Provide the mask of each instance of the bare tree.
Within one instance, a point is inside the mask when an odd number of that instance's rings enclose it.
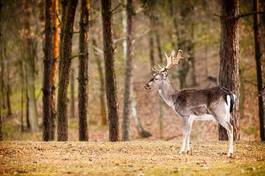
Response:
[[[74,118],[75,116],[75,72],[74,68],[69,69],[71,70],[70,73],[70,118]]]
[[[2,49],[2,8],[3,4],[2,0],[0,0],[0,49]],[[2,128],[2,120],[3,122],[2,115],[2,98],[1,99],[0,102],[0,141],[4,140],[3,139]],[[1,80],[0,85],[1,83],[0,88],[1,89],[0,94],[1,96],[2,97],[3,93],[2,95],[3,91],[2,93],[2,82]],[[3,68],[1,63],[0,67],[1,65],[0,70],[1,68],[0,73],[1,78],[3,76],[2,74],[2,70]],[[1,58],[0,62],[2,62],[2,58],[0,55],[0,60]]]
[[[76,8],[77,4],[77,0],[68,0],[70,1],[63,0],[62,3],[62,25],[60,50],[59,71],[58,97],[57,98],[57,109],[58,123],[57,133],[58,141],[64,141],[68,140],[68,127],[67,106],[67,90],[69,83],[69,74],[71,63],[72,38],[73,32],[73,26]]]
[[[10,81],[11,83],[10,72],[10,61],[11,60],[7,59],[6,66],[6,90],[5,88],[6,92],[6,98],[7,112],[7,116],[11,116],[12,114],[11,98],[11,88]],[[4,47],[4,52],[6,55],[6,47]]]
[[[55,136],[55,129],[56,111],[56,100],[55,96],[56,92],[56,79],[58,71],[58,67],[59,49],[59,41],[60,43],[59,36],[60,26],[58,18],[59,8],[59,0],[52,0],[52,14],[53,34],[53,60],[51,64],[50,81],[51,86],[50,105],[51,106],[50,109],[51,112],[50,117],[50,140],[54,140]]]
[[[26,97],[25,94],[25,82],[24,84],[25,78],[24,65],[24,61],[23,56],[19,63],[20,65],[20,71],[21,87],[21,113],[20,117],[21,115],[20,120],[21,132],[25,131],[24,130],[24,109]]]
[[[262,70],[261,55],[262,57],[261,48],[261,41],[260,22],[260,16],[259,18],[258,14],[254,14],[253,17],[253,24],[254,40],[255,52],[256,68],[257,84],[257,88],[258,92],[261,92],[262,90],[263,85],[262,74]],[[262,96],[258,96],[259,117],[260,125],[260,137],[263,142],[265,139],[264,121],[265,117],[264,110],[264,104]],[[259,11],[259,0],[253,0],[253,11],[255,12]]]
[[[159,130],[160,138],[163,138],[164,125],[163,124],[163,118],[164,114],[163,109],[163,101],[160,97],[159,102]],[[161,45],[160,38],[160,36],[157,29],[156,28],[155,33],[156,40],[157,50],[159,60],[159,64],[163,65],[163,57]],[[156,22],[159,24],[159,21]]]
[[[106,109],[105,94],[105,90],[104,73],[104,69],[102,65],[102,59],[100,53],[99,53],[96,51],[97,45],[95,38],[94,39],[93,37],[92,42],[94,49],[94,54],[96,61],[99,75],[100,83],[100,107],[101,121],[101,125],[105,126],[107,124]]]
[[[107,101],[108,108],[109,130],[109,140],[112,141],[118,141],[119,137],[119,124],[118,113],[117,108],[118,110],[117,103],[116,90],[115,73],[114,66],[113,49],[112,44],[111,23],[111,15],[112,17],[111,8],[111,0],[101,0],[102,9],[102,13],[103,35],[104,51],[105,71],[105,82]]]
[[[239,89],[240,85],[239,76],[239,51],[238,28],[238,19],[236,18],[239,10],[239,0],[231,0],[229,1],[225,0],[221,0],[221,34],[220,57],[220,66],[219,77],[220,85],[235,93],[238,98],[239,96]],[[239,104],[240,103],[236,102],[235,109],[234,113],[232,114],[233,118],[233,123],[234,135],[235,139],[240,139],[239,132]],[[219,126],[219,140],[227,140],[227,135],[226,131],[223,127]]]
[[[27,88],[28,108],[28,117],[31,131],[37,131],[38,129],[38,121],[36,104],[35,89],[35,57],[37,45],[35,40],[31,35],[30,21],[32,14],[32,9],[29,4],[30,3],[26,0],[23,1],[24,11],[24,28],[26,32],[25,37],[25,48],[26,52],[25,61],[26,80]]]
[[[50,140],[50,122],[51,116],[50,95],[51,91],[50,82],[50,77],[51,65],[53,58],[53,45],[52,36],[53,38],[52,29],[52,0],[47,0],[45,4],[45,38],[44,59],[44,63],[43,84],[43,133],[43,140],[46,141]]]
[[[132,87],[131,89],[132,81],[132,57],[131,53],[132,47],[132,12],[133,14],[132,0],[124,0],[124,4],[126,8],[124,15],[123,24],[124,32],[126,36],[126,38],[123,43],[124,52],[125,64],[125,72],[124,91],[124,102],[123,117],[122,130],[123,128],[122,139],[125,141],[129,140],[129,130],[130,124],[129,117],[130,113],[131,93]]]
[[[88,134],[87,113],[88,92],[88,64],[89,60],[88,55],[88,38],[89,18],[89,13],[90,9],[89,9],[91,4],[90,0],[82,0],[81,3],[81,7],[80,26],[79,47],[80,56],[79,57],[79,73],[78,82],[79,80],[78,89],[79,89],[78,93],[79,105],[78,103],[79,109],[79,140],[83,141],[87,141],[88,139]]]
[[[152,73],[152,68],[153,68],[155,64],[154,49],[154,34],[153,30],[150,29],[149,36],[149,53],[150,65],[151,71]],[[149,18],[150,28],[152,27],[153,19],[152,20],[153,16],[151,15],[149,15]]]

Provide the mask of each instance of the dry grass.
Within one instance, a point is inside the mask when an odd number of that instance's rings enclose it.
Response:
[[[180,146],[180,142],[169,142],[159,141],[155,142],[137,141],[131,142],[120,142],[116,143],[102,142],[47,142],[0,142],[0,174],[7,175],[231,175],[265,175],[265,144],[254,142],[240,142],[236,144],[236,151],[233,159],[228,159],[225,154],[226,148],[226,142],[217,142],[197,143],[193,144],[193,155],[179,155],[178,152]]]

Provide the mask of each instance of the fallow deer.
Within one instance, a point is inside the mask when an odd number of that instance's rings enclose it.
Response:
[[[180,153],[190,153],[190,137],[192,126],[193,120],[215,120],[222,126],[226,129],[228,137],[228,151],[227,153],[228,157],[231,157],[233,153],[233,127],[231,123],[232,118],[231,113],[234,107],[236,96],[230,91],[224,87],[220,86],[206,89],[191,89],[177,90],[173,88],[168,78],[168,71],[174,66],[178,64],[180,60],[184,58],[182,55],[182,51],[178,49],[178,52],[173,51],[169,57],[165,52],[165,54],[167,61],[166,67],[161,67],[158,69],[154,67],[155,72],[149,82],[144,85],[146,89],[156,88],[158,91],[161,97],[168,106],[172,108],[177,115],[182,118],[183,122],[183,140],[181,148]]]

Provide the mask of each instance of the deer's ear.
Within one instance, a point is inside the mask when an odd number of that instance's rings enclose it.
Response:
[[[175,57],[176,53],[175,50],[172,50],[170,55],[171,57]]]

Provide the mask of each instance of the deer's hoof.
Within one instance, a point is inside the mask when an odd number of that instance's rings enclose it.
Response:
[[[188,156],[189,155],[192,155],[192,150],[191,149],[187,151]]]
[[[233,153],[228,153],[227,156],[229,158],[233,158]]]
[[[179,154],[187,154],[187,151],[183,150],[181,150],[180,149]]]
[[[192,151],[190,150],[182,150],[178,152],[180,153],[178,154],[188,154],[192,155]]]

